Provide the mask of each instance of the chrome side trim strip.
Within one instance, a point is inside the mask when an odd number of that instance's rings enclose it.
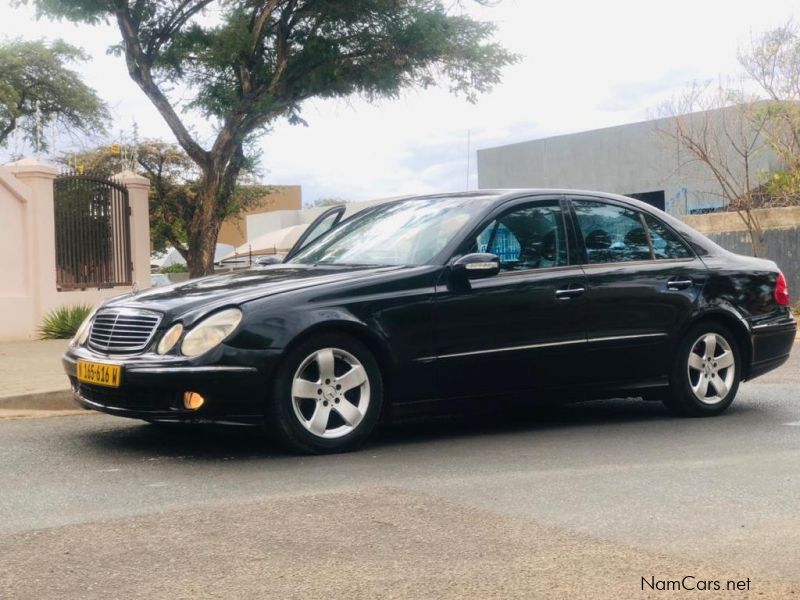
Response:
[[[641,334],[585,339],[580,339],[528,345],[481,350],[417,358],[413,362],[429,362],[437,359],[452,358],[485,354],[490,354],[532,349],[597,342],[643,338],[660,337],[664,337],[668,335],[667,333],[649,333],[647,334]]]
[[[179,366],[171,367],[160,367],[150,368],[143,366],[138,367],[130,367],[126,368],[126,372],[143,374],[154,373],[160,374],[169,373],[192,373],[221,372],[244,373],[253,373],[257,372],[257,368],[253,367],[222,366],[205,366],[183,367]]]
[[[770,323],[754,325],[750,328],[753,330],[772,329],[778,330],[784,329],[790,329],[797,326],[797,322],[793,320],[791,321],[784,321],[776,323]]]
[[[461,353],[445,354],[436,356],[417,358],[414,362],[424,362],[434,360],[438,358],[449,358],[506,352],[547,347],[587,343],[585,337],[583,339],[528,345],[501,348],[482,350],[472,351]]]
[[[595,342],[612,341],[616,340],[635,339],[640,338],[661,337],[665,337],[669,334],[661,332],[663,333],[656,333],[640,334],[620,336],[615,336],[596,338],[592,338],[588,339],[588,343]]]

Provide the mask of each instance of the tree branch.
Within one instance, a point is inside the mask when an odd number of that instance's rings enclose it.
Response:
[[[202,169],[207,170],[210,165],[209,153],[202,148],[193,138],[168,100],[153,79],[151,71],[152,63],[150,58],[145,54],[138,36],[138,29],[131,19],[127,7],[117,8],[116,13],[118,23],[123,39],[129,73],[131,77],[150,99],[163,117],[183,148]]]
[[[201,0],[196,5],[182,13],[187,5],[196,0],[184,0],[176,10],[173,18],[169,19],[166,24],[158,34],[154,36],[154,40],[152,46],[147,49],[147,54],[150,59],[154,57],[156,53],[172,36],[177,31],[193,16],[201,11],[214,0]]]
[[[256,54],[266,35],[268,25],[270,18],[282,0],[268,0],[265,5],[256,17],[252,29],[253,39],[251,47],[251,54]]]
[[[17,125],[17,121],[16,117],[12,115],[10,118],[9,124],[0,131],[0,146],[2,146],[5,141],[10,134],[14,131]]]

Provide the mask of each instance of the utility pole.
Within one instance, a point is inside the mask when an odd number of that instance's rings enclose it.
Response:
[[[470,188],[470,166],[471,158],[471,130],[468,129],[467,136],[467,143],[466,180],[465,190],[468,191]]]

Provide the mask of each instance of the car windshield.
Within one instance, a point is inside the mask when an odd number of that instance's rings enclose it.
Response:
[[[366,210],[345,221],[338,227],[317,239],[288,262],[305,264],[416,265],[426,264],[449,243],[471,218],[477,214],[491,202],[492,198],[488,196],[461,197],[430,197],[405,200]]]

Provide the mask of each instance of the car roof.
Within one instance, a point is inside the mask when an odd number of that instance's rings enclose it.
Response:
[[[395,198],[385,204],[396,203],[413,200],[436,199],[450,199],[479,200],[493,199],[498,203],[522,197],[533,196],[590,196],[598,198],[609,199],[624,202],[649,211],[656,211],[664,213],[651,205],[636,199],[618,194],[593,190],[589,190],[565,188],[508,188],[504,189],[484,189],[453,192],[436,193],[421,195],[409,195]],[[380,206],[380,204],[371,207]]]
[[[593,190],[562,188],[498,188],[496,189],[484,189],[450,192],[433,193],[429,194],[400,196],[392,199],[392,201],[401,201],[419,199],[447,198],[482,199],[489,197],[494,197],[498,199],[509,199],[521,196],[538,195],[589,195],[627,201],[640,202],[632,198],[618,194]],[[645,203],[640,204],[650,206]]]

